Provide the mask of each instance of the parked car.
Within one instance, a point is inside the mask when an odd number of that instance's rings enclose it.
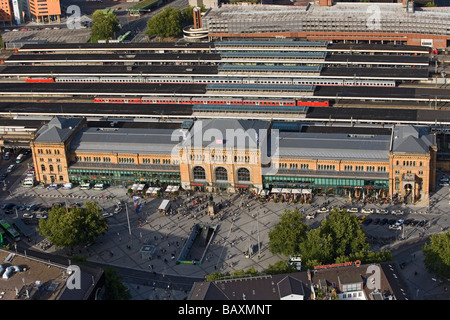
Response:
[[[373,224],[378,225],[380,222],[380,218],[375,218],[373,222]]]
[[[48,214],[46,213],[45,213],[41,212],[43,213],[38,213],[36,214],[36,218],[41,219],[46,219],[48,218]]]
[[[30,219],[34,218],[34,214],[30,213],[24,213],[23,216],[23,218]]]
[[[120,213],[123,209],[123,207],[119,205],[115,207],[114,212],[116,214]]]
[[[354,207],[350,209],[347,211],[350,213],[358,213],[359,212],[358,208],[354,208]]]
[[[51,190],[52,189],[58,189],[58,185],[56,184],[52,184],[48,186],[47,189]]]
[[[391,224],[393,225],[389,225],[389,229],[396,230],[401,230],[402,228],[402,226],[401,225]]]
[[[381,225],[385,225],[387,223],[388,219],[386,218],[384,218],[380,220],[379,224]]]
[[[7,171],[8,173],[12,172],[15,167],[15,166],[16,165],[12,164],[8,166]]]
[[[105,218],[111,217],[115,214],[111,213],[104,213],[101,215]]]
[[[26,210],[28,211],[32,211],[36,209],[37,208],[39,207],[35,204],[31,204],[27,206]]]
[[[371,218],[367,218],[363,223],[365,225],[369,225],[373,220]]]
[[[328,213],[329,211],[327,207],[323,207],[318,210],[317,209],[317,213]]]
[[[404,213],[404,211],[402,210],[394,210],[393,209],[392,214],[397,215],[403,215]]]
[[[389,210],[385,209],[376,209],[376,213],[379,214],[389,214]]]
[[[392,225],[395,224],[396,220],[394,219],[389,219],[387,222],[388,225]]]
[[[310,213],[306,215],[306,219],[309,219],[307,220],[315,218],[315,213]]]
[[[367,218],[366,216],[362,216],[358,218],[359,223],[363,223]]]
[[[1,208],[4,210],[9,210],[13,209],[16,205],[13,203],[7,203],[3,204]]]
[[[408,225],[414,220],[412,219],[407,219],[404,221],[404,225]]]
[[[370,208],[363,208],[361,211],[361,213],[368,214],[370,214],[374,213],[374,209]]]

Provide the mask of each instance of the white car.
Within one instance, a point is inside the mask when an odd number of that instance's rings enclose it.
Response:
[[[23,216],[23,218],[29,219],[34,218],[34,214],[30,213],[24,213]]]
[[[115,214],[111,213],[104,213],[101,215],[105,218],[111,217]]]
[[[376,213],[379,214],[389,214],[389,211],[386,209],[376,209]]]
[[[359,212],[358,208],[352,208],[347,211],[350,213],[358,213]]]
[[[116,206],[115,210],[114,208],[114,213],[116,214],[121,212],[123,208],[121,207],[123,206]]]
[[[402,225],[392,224],[394,225],[389,225],[389,229],[396,230],[400,230],[402,229]]]
[[[38,213],[37,215],[36,213],[36,218],[41,219],[47,219],[48,217],[49,216],[45,213]]]
[[[403,215],[404,213],[404,211],[402,210],[394,210],[393,209],[392,214],[397,215]]]
[[[315,213],[311,213],[306,215],[306,219],[309,219],[307,220],[315,218]]]
[[[318,211],[317,209],[317,213],[328,213],[329,212],[328,208],[324,207],[320,208]]]
[[[361,211],[361,213],[367,214],[371,214],[374,213],[374,209],[368,208],[363,208]]]

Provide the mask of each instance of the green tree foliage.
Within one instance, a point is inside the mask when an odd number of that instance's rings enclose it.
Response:
[[[182,21],[182,15],[180,10],[172,7],[166,7],[163,11],[151,18],[147,23],[148,30],[145,32],[149,36],[153,36],[155,35],[163,38],[174,37],[179,37],[182,33],[182,29],[181,25]]]
[[[122,277],[118,275],[116,270],[110,267],[104,267],[105,281],[105,295],[102,300],[129,300],[132,298],[131,294],[128,289],[121,281]]]
[[[3,49],[4,47],[4,43],[1,33],[0,35],[0,49]]]
[[[433,274],[440,278],[446,279],[450,279],[450,231],[445,233],[439,234],[433,234],[430,238],[430,243],[423,245],[424,263],[428,271]]]
[[[288,261],[284,260],[279,260],[273,265],[268,264],[270,265],[265,270],[265,274],[269,274],[272,275],[277,274],[281,274],[297,272],[297,270],[295,266],[294,265],[290,265]]]
[[[316,265],[336,263],[358,260],[365,264],[393,260],[390,251],[374,252],[369,250],[370,245],[367,241],[365,232],[362,229],[355,215],[348,214],[345,210],[341,211],[336,209],[333,210],[328,218],[323,220],[321,226],[318,228],[308,231],[306,240],[300,244],[300,248],[302,259],[302,264],[307,268],[312,268]]]
[[[67,210],[65,207],[54,206],[49,212],[48,219],[40,219],[38,229],[39,233],[53,242],[55,246],[72,249],[77,246],[94,242],[97,237],[105,233],[108,228],[108,224],[101,214],[97,203],[93,202],[86,202],[84,207],[73,207]]]
[[[93,25],[92,23],[90,38],[89,42],[95,43],[99,40],[107,40],[114,37],[115,33],[120,30],[119,24],[119,20],[115,14],[110,12],[106,14],[101,10],[97,10],[92,14],[92,19]]]
[[[308,226],[303,223],[303,215],[299,213],[298,209],[291,211],[286,209],[282,215],[281,215],[279,223],[275,226],[273,230],[269,232],[269,250],[275,254],[282,254],[286,256],[300,254],[300,245],[305,239]]]

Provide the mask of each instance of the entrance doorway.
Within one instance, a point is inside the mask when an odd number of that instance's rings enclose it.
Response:
[[[404,189],[404,200],[405,204],[409,204],[413,203],[414,198],[413,197],[413,187],[412,185],[408,183],[409,184],[405,184]]]

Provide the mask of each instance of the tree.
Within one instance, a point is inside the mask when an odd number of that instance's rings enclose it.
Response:
[[[110,267],[104,267],[105,281],[105,295],[102,300],[130,300],[132,296],[127,287],[121,282],[122,278],[123,277],[118,275],[116,270]]]
[[[433,234],[430,238],[430,243],[424,245],[422,250],[424,254],[424,262],[425,266],[430,273],[435,274],[438,278],[449,279],[450,277],[450,231],[445,233],[439,234]]]
[[[98,236],[104,234],[108,228],[108,223],[100,213],[100,209],[96,202],[86,202],[84,207],[73,207],[68,210],[64,207],[55,206],[49,211],[48,220],[42,219],[39,222],[38,232],[53,242],[55,246],[68,248],[70,253],[75,246],[93,243]]]
[[[114,37],[115,33],[119,31],[120,29],[119,25],[119,21],[117,17],[114,13],[105,13],[100,10],[96,10],[92,16],[92,23],[90,38],[89,42],[95,43],[99,40],[107,40]]]
[[[4,47],[4,43],[1,33],[0,35],[0,49],[3,49]]]
[[[182,33],[182,29],[181,25],[182,21],[182,15],[180,10],[172,7],[166,7],[163,11],[151,18],[147,23],[148,30],[145,32],[149,36],[153,36],[155,35],[163,38],[174,37],[179,37]]]
[[[300,249],[302,260],[302,265],[306,268],[312,268],[317,265],[346,262],[352,260],[361,260],[362,263],[373,263],[393,260],[390,251],[374,252],[369,250],[370,245],[367,241],[365,232],[362,229],[355,215],[350,215],[344,210],[342,211],[335,209],[330,214],[328,218],[323,220],[321,226],[315,229],[309,230],[305,241],[300,244]]]
[[[275,226],[273,230],[269,232],[269,250],[276,255],[278,253],[287,256],[300,254],[300,245],[305,239],[308,226],[303,223],[303,215],[299,213],[298,209],[291,211],[286,209],[282,215],[281,215],[279,223]]]
[[[295,266],[294,265],[290,265],[288,261],[284,260],[279,260],[273,265],[268,264],[270,265],[264,270],[265,274],[269,274],[272,275],[277,274],[281,274],[297,272],[297,270]]]

